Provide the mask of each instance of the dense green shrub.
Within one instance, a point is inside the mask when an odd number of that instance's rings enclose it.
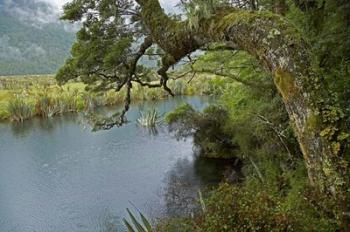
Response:
[[[196,111],[188,104],[184,104],[166,116],[166,120],[170,126],[170,130],[175,132],[177,137],[184,137],[193,136],[194,144],[198,146],[201,150],[201,155],[214,158],[229,158],[233,157],[236,146],[230,139],[232,131],[228,132],[225,128],[228,118],[228,112],[223,107],[216,105],[209,106],[202,113]]]
[[[258,189],[252,188],[245,186],[234,186],[227,184],[223,184],[217,190],[216,189],[206,201],[208,211],[198,219],[198,231],[209,232],[232,231],[326,231],[336,231],[338,227],[336,220],[328,217],[320,211],[308,201],[304,197],[302,192],[294,192],[290,190],[286,195],[281,194],[277,192],[273,193],[266,188],[262,186]],[[294,201],[291,206],[289,201]]]

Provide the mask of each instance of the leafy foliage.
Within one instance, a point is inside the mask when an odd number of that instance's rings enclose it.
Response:
[[[284,189],[293,188],[285,192],[288,194],[284,195],[277,193],[273,193],[265,187],[261,186],[257,189],[245,186],[232,186],[227,184],[223,184],[216,190],[212,194],[207,200],[207,205],[208,209],[207,213],[198,218],[198,231],[214,232],[215,231],[337,231],[338,225],[334,219],[330,218],[315,209],[311,203],[304,199],[301,192],[294,192],[294,188],[298,188],[298,185],[291,186],[285,185],[281,191]],[[291,206],[289,200],[293,202]]]
[[[176,109],[174,112],[168,114],[166,118],[167,121],[170,125],[170,130],[175,131],[178,137],[184,137],[193,136],[194,142],[201,150],[201,154],[210,157],[228,158],[233,156],[236,145],[230,141],[230,132],[225,130],[225,126],[228,118],[228,112],[219,106],[211,106],[205,109],[203,113],[197,112],[189,105],[185,104]]]
[[[286,231],[337,231],[340,227],[340,223],[332,210],[334,206],[334,201],[316,193],[308,184],[307,175],[300,151],[290,126],[287,114],[280,99],[273,90],[262,92],[258,89],[248,86],[231,84],[217,100],[220,105],[211,105],[202,112],[195,111],[190,105],[182,105],[174,111],[168,114],[166,118],[171,130],[175,131],[177,136],[182,137],[193,135],[195,144],[201,147],[203,151],[200,155],[207,155],[208,147],[211,143],[210,155],[214,153],[216,158],[239,157],[243,162],[242,171],[245,179],[240,183],[234,185],[226,183],[208,193],[205,199],[206,212],[200,214],[193,219],[182,219],[174,218],[160,222],[159,226],[170,231]],[[229,145],[222,143],[223,138],[228,141]],[[225,148],[229,155],[223,155]]]
[[[151,225],[147,218],[140,212],[139,214],[140,214],[141,221],[137,220],[133,213],[128,209],[127,210],[128,214],[131,219],[131,223],[124,218],[123,221],[128,230],[128,232],[152,232],[153,230]]]

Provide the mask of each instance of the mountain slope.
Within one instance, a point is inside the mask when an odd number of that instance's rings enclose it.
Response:
[[[32,1],[4,1],[0,0],[0,75],[42,74],[55,73],[69,55],[69,51],[75,37],[75,33],[71,26],[58,21],[58,13],[47,3]]]

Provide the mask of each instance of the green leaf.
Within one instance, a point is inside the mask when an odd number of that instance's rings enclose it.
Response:
[[[135,217],[127,207],[127,211],[131,219],[133,224],[136,228],[138,232],[147,232],[137,220]]]
[[[147,230],[147,232],[152,232],[153,231],[152,228],[151,224],[149,222],[145,216],[140,212],[141,220],[142,218],[143,223],[145,226]]]
[[[136,232],[127,220],[124,218],[123,221],[126,226],[128,230],[128,232]]]

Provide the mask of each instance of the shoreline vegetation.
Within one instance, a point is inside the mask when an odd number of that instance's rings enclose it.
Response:
[[[328,199],[313,190],[308,181],[307,172],[300,149],[294,135],[282,101],[273,88],[264,90],[239,83],[229,77],[225,78],[213,75],[202,74],[195,77],[190,76],[168,82],[175,95],[208,95],[217,96],[216,103],[208,106],[202,111],[196,111],[191,105],[183,104],[165,116],[164,122],[177,140],[192,137],[199,156],[214,160],[225,160],[226,164],[220,183],[212,188],[203,188],[195,203],[199,207],[190,214],[185,212],[177,216],[167,216],[154,220],[152,228],[148,225],[148,231],[187,232],[246,231],[340,231],[341,222],[331,210],[335,203],[332,199]],[[86,85],[80,82],[72,82],[59,86],[52,76],[27,76],[23,77],[0,77],[0,113],[5,121],[21,122],[32,117],[51,117],[69,112],[93,112],[97,106],[123,104],[125,90],[118,92],[112,90],[101,94],[86,90]],[[135,84],[132,89],[132,102],[158,100],[169,97],[164,90],[157,88],[143,88]],[[149,110],[142,113],[138,123],[151,128],[160,119],[155,111]],[[130,214],[129,226],[147,226],[135,221]],[[237,160],[237,169],[228,161],[233,159]],[[181,205],[186,202],[181,198],[177,201]],[[267,85],[269,80],[262,79]],[[250,77],[244,76],[244,81]],[[139,231],[134,229],[129,231]]]
[[[0,76],[0,122],[8,121],[13,122],[20,122],[35,117],[41,117],[45,118],[60,115],[71,112],[93,112],[96,107],[117,105],[123,103],[125,93],[124,89],[119,92],[111,90],[102,93],[90,91],[86,89],[87,84],[77,81],[73,81],[60,86],[52,75],[36,75],[31,76]],[[179,80],[169,80],[169,86],[177,96],[210,95],[216,95],[229,83],[221,78],[210,75],[202,75],[192,79],[192,77],[184,77]],[[170,97],[168,93],[161,89],[157,88],[144,88],[135,83],[132,90],[132,102],[160,100]]]

